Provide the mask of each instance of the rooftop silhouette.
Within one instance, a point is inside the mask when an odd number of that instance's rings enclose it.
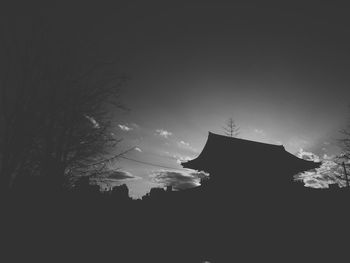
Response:
[[[319,167],[321,163],[318,163],[301,159],[286,151],[283,145],[276,145],[247,140],[233,137],[224,136],[209,132],[207,141],[202,151],[196,159],[181,163],[183,167],[200,171],[204,171],[209,173],[214,181],[223,182],[223,185],[229,182],[238,183],[254,183],[259,182],[259,186],[273,185],[279,187],[291,181],[294,174]]]

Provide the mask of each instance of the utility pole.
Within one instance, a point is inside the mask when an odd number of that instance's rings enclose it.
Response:
[[[349,188],[349,180],[346,169],[345,162],[342,163],[343,167],[345,176],[346,183],[346,187]]]

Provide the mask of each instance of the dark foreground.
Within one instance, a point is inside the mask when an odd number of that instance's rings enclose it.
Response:
[[[29,195],[25,196],[7,195],[2,197],[1,224],[1,258],[7,258],[3,262],[148,262],[246,262],[315,262],[320,260],[328,262],[337,262],[348,257],[348,235],[350,191],[328,191],[297,188],[294,194],[279,191],[252,194],[251,192],[234,191],[222,194],[207,186],[182,193],[175,193],[142,201],[119,200],[78,194],[46,195]]]

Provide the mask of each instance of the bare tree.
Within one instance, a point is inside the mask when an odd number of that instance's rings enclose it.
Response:
[[[229,118],[226,122],[224,128],[223,126],[224,133],[226,136],[233,137],[237,137],[239,134],[239,127],[238,127],[233,119],[234,118]]]
[[[341,153],[337,156],[336,155],[335,161],[338,165],[338,166],[342,168],[343,172],[338,174],[340,175],[336,177],[345,183],[348,188],[349,186],[349,178],[347,173],[347,169],[349,169],[350,165],[350,123],[347,128],[341,130],[340,133],[342,134],[342,138],[338,139],[339,144],[341,149]]]
[[[106,162],[116,155],[115,147],[119,141],[112,132],[111,114],[114,110],[124,108],[120,103],[120,88],[127,79],[118,73],[115,61],[98,61],[78,54],[82,47],[72,44],[69,38],[62,37],[45,22],[35,19],[29,19],[24,27],[22,19],[20,25],[13,24],[14,19],[10,19],[2,23],[2,40],[1,45],[2,59],[0,64],[0,186],[4,189],[9,188],[17,176],[35,176],[43,178],[54,186],[61,187],[66,181],[75,176],[95,174],[102,171],[106,166]]]

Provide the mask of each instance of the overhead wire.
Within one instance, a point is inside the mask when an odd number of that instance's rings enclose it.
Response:
[[[125,159],[131,161],[143,164],[152,166],[157,167],[168,169],[175,170],[183,171],[184,169],[177,168],[165,166],[152,163],[148,162],[141,161],[127,157],[123,156],[119,156],[119,158]]]

